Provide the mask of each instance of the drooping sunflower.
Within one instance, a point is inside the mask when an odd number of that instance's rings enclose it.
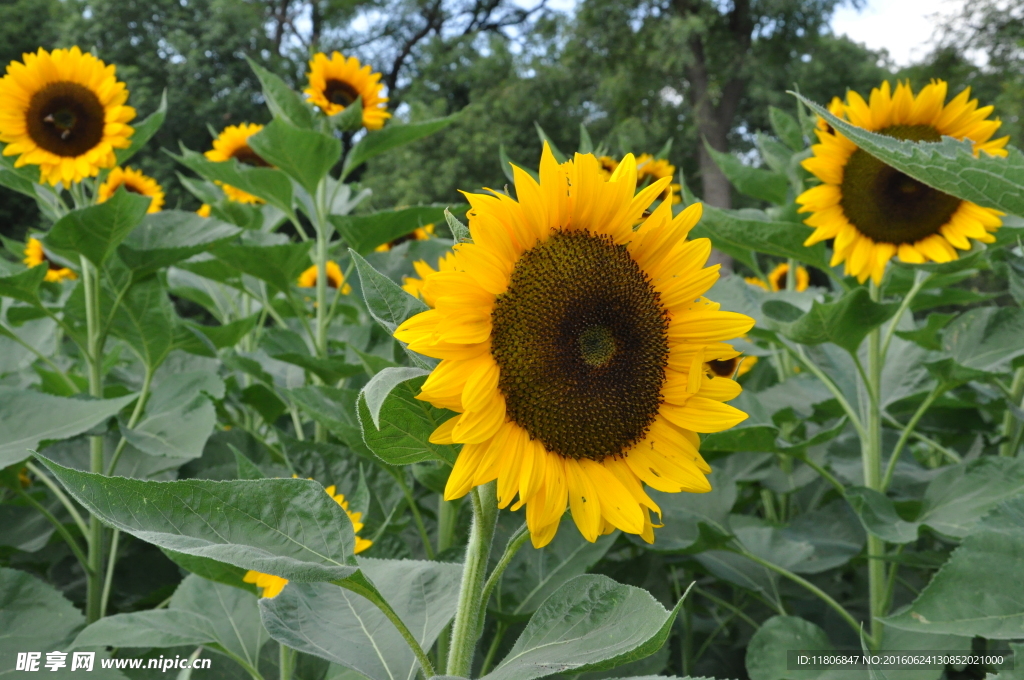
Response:
[[[204,155],[208,159],[215,162],[226,162],[233,158],[237,159],[242,164],[259,167],[273,167],[248,146],[248,139],[262,130],[264,125],[243,123],[239,125],[226,127],[213,142],[213,149],[206,151]],[[253,204],[263,204],[264,200],[240,189],[217,181],[229,199],[240,203]]]
[[[788,263],[780,263],[768,274],[769,286],[762,279],[755,277],[746,277],[745,281],[750,284],[772,292],[775,292],[786,289],[789,267]],[[805,291],[809,286],[809,275],[805,267],[799,266],[796,269],[796,275],[795,290],[799,292]]]
[[[99,186],[97,202],[102,203],[110,199],[121,185],[128,191],[145,196],[151,197],[151,202],[147,212],[152,213],[159,212],[164,204],[165,196],[162,188],[156,180],[147,176],[140,171],[127,167],[115,167],[109,174],[104,182]]]
[[[567,504],[582,535],[590,541],[617,528],[654,541],[650,511],[661,513],[643,485],[667,492],[705,492],[710,490],[696,432],[718,432],[746,419],[745,413],[723,403],[739,394],[740,386],[730,379],[706,379],[704,362],[737,354],[724,340],[739,336],[754,325],[750,317],[725,311],[701,297],[719,277],[718,266],[703,268],[712,248],[708,239],[685,239],[702,214],[698,204],[672,218],[671,201],[665,201],[634,231],[633,226],[671,180],[663,177],[636,193],[636,160],[628,154],[607,181],[594,155],[580,155],[560,166],[545,144],[538,183],[520,168],[513,168],[517,201],[502,193],[467,194],[472,242],[454,246],[455,271],[428,272],[422,290],[434,307],[405,321],[394,333],[414,351],[442,360],[424,383],[419,398],[460,413],[434,431],[431,442],[464,444],[445,488],[445,499],[459,498],[475,486],[496,480],[499,507],[524,507],[534,546],[544,546],[553,538]]]
[[[416,229],[408,234],[404,235],[389,242],[376,247],[375,252],[386,252],[399,245],[408,241],[417,240],[426,240],[435,234],[435,226],[432,222]]]
[[[327,284],[329,288],[340,289],[342,294],[347,295],[351,293],[351,288],[350,284],[346,283],[344,275],[338,263],[334,261],[328,261],[325,268],[328,280]],[[313,288],[317,286],[318,278],[318,269],[315,264],[302,272],[298,279],[298,287]]]
[[[738,378],[750,372],[758,362],[757,356],[743,356],[737,353],[737,355],[727,359],[717,359],[709,361],[705,363],[705,370],[709,377],[726,378]]]
[[[637,167],[638,186],[649,180],[653,181],[664,178],[673,179],[677,168],[664,159],[656,159],[649,154],[643,154],[636,159]],[[662,193],[656,199],[664,202],[670,195],[673,205],[681,202],[680,191],[682,186],[678,183],[670,183]]]
[[[23,55],[23,62],[13,61],[7,67],[5,76],[0,79],[0,141],[7,144],[3,151],[4,156],[19,155],[14,166],[39,165],[42,182],[70,184],[97,175],[100,169],[114,166],[116,162],[114,149],[128,148],[134,129],[127,124],[135,117],[135,110],[125,104],[129,95],[124,83],[115,78],[115,65],[109,65],[75,46],[69,49],[43,50]]]
[[[335,50],[329,58],[323,53],[317,53],[309,63],[310,70],[307,74],[309,87],[304,91],[310,101],[328,115],[334,115],[342,111],[360,97],[363,111],[362,118],[364,127],[370,130],[379,130],[391,115],[387,110],[388,97],[382,96],[384,86],[380,82],[381,74],[373,72],[369,65],[361,65],[357,57],[345,57]]]
[[[350,511],[348,502],[343,494],[337,493],[335,485],[331,485],[325,489],[326,493],[341,506],[351,520],[355,534],[354,554],[359,554],[372,546],[373,542],[357,535],[364,525],[361,521],[362,513]],[[253,584],[262,589],[260,597],[273,598],[280,594],[289,581],[288,579],[265,573],[249,570],[243,578],[243,582]]]
[[[48,258],[45,253],[42,243],[37,239],[30,237],[26,244],[23,262],[27,267],[32,268],[45,264],[48,268],[47,272],[45,276],[45,281],[52,282],[60,282],[66,280],[73,280],[77,279],[77,274],[73,270],[56,263]]]
[[[807,246],[834,238],[832,267],[844,261],[846,272],[863,282],[870,276],[876,284],[881,282],[887,262],[895,255],[907,263],[946,262],[958,259],[957,249],[970,250],[972,238],[984,243],[994,242],[993,232],[1000,227],[1002,213],[937,191],[886,165],[858,147],[838,131],[816,130],[820,144],[812,146],[814,156],[803,161],[803,166],[823,182],[799,195],[800,212],[813,213],[804,222],[816,231],[804,242]],[[943,136],[972,141],[975,154],[982,152],[1005,157],[1008,137],[992,139],[1001,122],[987,119],[994,107],[979,107],[967,88],[946,104],[947,83],[935,79],[915,96],[908,83],[898,83],[894,93],[887,82],[872,90],[868,103],[856,92],[849,92],[842,113],[851,124],[897,139],[936,142]]]
[[[419,278],[407,276],[403,278],[403,290],[412,295],[421,299],[429,306],[433,307],[433,297],[425,293],[423,284],[428,276],[439,271],[446,271],[451,272],[456,271],[455,254],[450,252],[438,259],[438,266],[436,270],[423,260],[416,261],[412,264]]]

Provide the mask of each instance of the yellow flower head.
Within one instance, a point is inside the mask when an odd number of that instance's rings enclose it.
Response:
[[[307,74],[309,87],[304,91],[310,101],[328,115],[336,115],[361,96],[363,124],[369,130],[379,130],[391,115],[387,110],[388,98],[381,95],[384,87],[380,82],[381,74],[373,72],[369,65],[362,66],[356,57],[345,57],[335,50],[329,58],[323,53],[317,53],[309,63],[310,70]]]
[[[602,175],[606,180],[609,179],[616,169],[620,161],[608,156],[600,156],[598,159],[599,168]]]
[[[251,583],[262,589],[261,596],[265,598],[273,598],[280,594],[289,581],[288,579],[255,571],[250,569],[243,578],[244,583]],[[355,541],[354,554],[359,554],[372,546],[373,542],[358,536],[364,525],[361,521],[361,512],[350,512],[348,503],[343,494],[336,494],[336,487],[332,485],[324,490],[343,508],[352,523],[355,534]]]
[[[736,356],[726,359],[718,359],[706,362],[704,365],[705,372],[708,377],[713,379],[718,378],[738,378],[748,373],[758,363],[758,358],[754,356],[743,356],[737,353]]]
[[[637,168],[638,186],[649,180],[652,181],[663,178],[673,179],[677,168],[664,159],[655,159],[649,154],[643,154],[637,158]],[[677,183],[670,183],[662,193],[656,199],[663,202],[671,195],[673,204],[681,203],[681,185]]]
[[[205,203],[200,206],[200,208],[196,210],[196,214],[202,217],[206,218],[210,217],[212,209],[210,205]]]
[[[828,111],[834,116],[842,118],[845,112],[845,105],[842,99],[838,97],[833,97],[828,106]],[[825,119],[818,117],[816,121],[816,128],[833,135],[834,131]]]
[[[992,233],[1000,227],[1002,213],[937,191],[886,165],[858,147],[838,131],[816,130],[819,143],[812,146],[813,155],[801,164],[823,182],[799,195],[800,212],[812,213],[805,223],[814,229],[805,246],[834,238],[832,267],[844,262],[846,273],[863,282],[869,277],[880,284],[888,261],[895,255],[907,263],[948,262],[958,258],[957,250],[971,249],[970,238],[987,244],[995,241]],[[979,107],[967,88],[946,104],[947,82],[935,79],[915,96],[908,83],[899,83],[893,93],[887,81],[872,91],[868,102],[851,90],[842,106],[842,116],[853,125],[897,139],[932,142],[940,141],[942,136],[972,140],[975,154],[982,152],[1005,157],[1008,137],[992,139],[1001,122],[987,119],[994,107]]]
[[[789,266],[787,263],[781,263],[774,268],[768,275],[770,287],[761,279],[756,277],[745,277],[746,282],[772,292],[775,292],[786,289]],[[805,267],[798,266],[796,270],[796,285],[795,290],[799,292],[805,291],[809,286],[809,275]]]
[[[243,164],[259,167],[272,167],[248,146],[248,139],[262,130],[264,125],[244,123],[240,125],[226,127],[213,142],[213,149],[206,151],[205,156],[208,160],[216,162],[226,162],[233,158]],[[216,183],[221,186],[229,200],[250,204],[262,204],[264,200],[237,188],[218,181]]]
[[[351,293],[351,286],[345,282],[344,276],[337,262],[329,260],[326,264],[326,272],[328,280],[327,284],[329,288],[340,289],[342,294],[347,295]],[[298,287],[311,288],[316,287],[318,279],[318,270],[316,265],[314,265],[303,271],[298,280]]]
[[[424,283],[428,276],[439,271],[455,272],[455,257],[454,252],[450,252],[438,259],[438,270],[434,269],[422,259],[412,264],[419,277],[403,277],[403,289],[410,294],[421,299],[429,306],[434,307],[434,297],[424,292]]]
[[[554,536],[567,504],[582,535],[591,542],[616,528],[654,541],[650,512],[661,513],[643,485],[667,492],[709,492],[708,467],[698,451],[698,432],[720,432],[746,419],[745,413],[722,403],[739,395],[740,385],[729,379],[706,380],[704,362],[737,354],[725,341],[745,333],[754,323],[748,316],[723,311],[702,296],[719,277],[719,266],[703,267],[711,251],[710,240],[685,238],[702,213],[699,203],[674,216],[666,200],[634,231],[634,225],[672,180],[662,177],[637,193],[637,161],[628,154],[606,180],[594,155],[578,155],[560,165],[545,144],[537,183],[522,169],[514,167],[516,201],[502,192],[467,194],[472,242],[455,245],[453,270],[426,272],[421,291],[434,307],[405,321],[394,333],[414,351],[442,360],[426,380],[418,398],[459,413],[431,434],[434,444],[463,444],[445,490],[445,499],[460,498],[475,486],[496,480],[499,507],[525,508],[534,546],[545,546]]]
[[[41,48],[35,53],[23,54],[23,62],[13,61],[7,66],[6,75],[0,79],[0,141],[7,144],[3,151],[5,156],[19,155],[14,166],[35,165],[40,166],[41,182],[70,184],[98,174],[99,170],[116,165],[114,149],[128,148],[134,129],[127,124],[135,117],[135,110],[125,104],[129,95],[124,83],[116,81],[114,64],[109,66],[89,53],[84,53],[77,47],[49,52]]]
[[[407,234],[375,248],[375,252],[384,252],[388,251],[402,243],[413,240],[426,240],[435,234],[435,226],[432,222]]]
[[[25,256],[23,260],[27,267],[32,268],[45,264],[48,268],[47,272],[45,276],[45,281],[52,282],[60,282],[66,280],[73,280],[77,279],[77,274],[72,270],[66,267],[61,266],[48,259],[45,254],[42,243],[38,239],[32,238],[28,238],[24,252]]]
[[[102,203],[110,199],[119,187],[123,186],[129,192],[151,197],[151,202],[147,212],[155,213],[160,211],[164,203],[165,195],[160,185],[152,178],[145,175],[140,171],[129,168],[115,167],[109,174],[106,180],[98,189],[98,203]]]

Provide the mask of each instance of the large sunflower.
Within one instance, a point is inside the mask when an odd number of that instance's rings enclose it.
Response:
[[[816,230],[805,242],[805,246],[835,238],[832,266],[845,262],[846,273],[863,282],[869,277],[880,284],[887,263],[895,254],[907,263],[947,262],[958,258],[957,250],[971,249],[970,239],[991,243],[1003,213],[939,192],[886,165],[858,147],[838,131],[816,130],[820,143],[812,146],[814,155],[802,164],[823,182],[799,195],[800,212],[813,213],[805,222]],[[969,87],[946,104],[947,83],[935,79],[915,96],[908,83],[900,83],[892,93],[888,81],[871,91],[870,104],[855,92],[849,92],[841,112],[852,124],[896,139],[937,142],[944,136],[972,140],[975,154],[982,152],[1005,157],[1008,138],[991,139],[1001,122],[987,119],[993,107],[978,108],[978,100],[971,100]]]
[[[425,382],[419,398],[460,413],[433,432],[431,442],[464,444],[444,490],[446,499],[461,497],[473,487],[496,479],[499,507],[524,507],[535,547],[552,540],[567,504],[582,535],[590,541],[616,528],[654,540],[650,511],[661,512],[642,484],[667,492],[709,492],[708,467],[698,452],[698,432],[719,432],[741,422],[747,415],[723,403],[741,392],[738,384],[728,379],[706,379],[704,362],[737,354],[724,340],[739,336],[754,325],[748,316],[723,311],[700,296],[719,278],[718,266],[702,268],[712,248],[708,239],[685,240],[702,212],[698,204],[672,218],[671,201],[665,201],[634,231],[633,226],[671,180],[663,177],[636,193],[636,160],[628,154],[607,182],[594,155],[579,155],[561,166],[544,145],[538,184],[521,168],[513,168],[517,201],[500,192],[466,195],[470,203],[469,226],[473,242],[455,245],[455,270],[427,274],[422,291],[434,307],[407,320],[394,333],[414,351],[442,360]]]
[[[336,115],[361,96],[363,126],[370,130],[379,130],[391,115],[387,110],[388,98],[381,95],[384,86],[380,83],[381,74],[373,72],[369,65],[361,66],[357,57],[345,57],[335,50],[329,59],[325,53],[317,53],[309,63],[310,71],[307,75],[309,86],[305,91],[311,102],[328,115]]]
[[[26,244],[23,261],[27,267],[32,268],[45,264],[48,268],[45,277],[45,281],[54,282],[60,282],[66,280],[73,280],[77,279],[77,275],[73,270],[56,263],[48,258],[45,253],[42,243],[38,239],[30,237]]]
[[[151,202],[147,212],[152,213],[159,212],[164,204],[165,195],[161,187],[155,179],[147,176],[140,171],[129,168],[115,167],[109,174],[106,180],[99,186],[97,202],[102,203],[108,200],[113,196],[117,189],[123,186],[127,191],[145,196],[151,197]]]
[[[263,130],[264,125],[243,123],[239,125],[226,127],[213,142],[213,149],[206,151],[204,155],[208,159],[215,162],[226,162],[233,158],[244,164],[259,167],[272,167],[248,146],[248,138]],[[218,181],[217,184],[222,188],[229,199],[237,202],[251,204],[263,204],[264,200],[245,191]]]
[[[372,546],[373,542],[357,535],[364,525],[361,521],[362,513],[349,511],[349,504],[344,495],[336,492],[336,487],[332,485],[325,489],[326,493],[342,507],[352,523],[355,536],[354,554],[359,554]],[[272,598],[277,596],[289,582],[288,579],[265,573],[249,570],[243,578],[243,582],[253,584],[262,589],[261,596],[265,598]]]
[[[788,263],[781,263],[774,268],[768,275],[768,285],[762,279],[755,277],[746,277],[745,281],[750,284],[772,292],[775,292],[786,289],[789,269]],[[809,286],[809,275],[806,267],[798,266],[796,272],[795,290],[799,292],[805,291]]]
[[[399,245],[405,242],[415,240],[426,240],[435,234],[435,226],[432,222],[416,229],[410,233],[397,238],[387,243],[381,245],[375,248],[375,252],[386,252]]]
[[[23,62],[12,61],[7,67],[5,76],[0,81],[0,141],[7,144],[3,151],[4,156],[18,155],[15,166],[40,165],[41,180],[53,185],[62,182],[66,185],[97,175],[100,169],[114,166],[116,162],[114,149],[127,148],[134,130],[127,123],[135,117],[135,109],[124,104],[129,96],[125,84],[116,80],[114,64],[109,66],[89,53],[84,53],[77,47],[49,52],[41,48],[35,53],[23,54]]]

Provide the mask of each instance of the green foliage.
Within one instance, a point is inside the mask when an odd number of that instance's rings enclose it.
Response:
[[[453,465],[457,456],[455,449],[450,445],[429,444],[429,438],[434,430],[454,415],[415,398],[424,380],[422,369],[406,368],[392,368],[379,373],[367,386],[358,401],[358,412],[365,443],[381,460],[390,465],[405,465],[428,460],[437,460]],[[382,399],[380,394],[384,391],[388,391]]]
[[[445,220],[445,212],[450,208],[443,206],[420,206],[416,207],[386,211],[363,215],[334,216],[331,221],[356,252],[364,256],[370,253],[378,246],[388,243],[408,234],[417,228]],[[466,207],[457,205],[456,210]]]
[[[815,300],[808,312],[802,313],[800,309],[788,303],[780,301],[768,301],[762,307],[766,315],[770,317],[783,335],[789,339],[805,345],[816,345],[829,341],[855,354],[864,338],[874,329],[881,325],[896,313],[898,305],[894,303],[882,304],[872,301],[866,288],[856,288],[834,302],[822,304]]]
[[[142,220],[151,202],[149,198],[120,188],[108,202],[70,213],[56,222],[46,237],[46,245],[60,252],[81,254],[99,268]]]

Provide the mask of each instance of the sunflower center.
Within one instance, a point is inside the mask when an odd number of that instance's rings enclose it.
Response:
[[[708,367],[713,374],[719,377],[730,378],[734,375],[740,359],[738,356],[734,358],[723,360],[712,360],[707,362]]]
[[[545,445],[546,449],[567,458],[600,460],[623,453],[643,438],[659,410],[668,356],[668,315],[650,281],[623,246],[615,245],[610,237],[572,231],[557,231],[546,241],[525,252],[514,267],[507,291],[497,297],[493,313],[492,353],[500,369],[499,388],[506,400],[508,417]]]
[[[243,145],[232,153],[231,157],[246,165],[258,167],[273,167],[259,156],[247,145]]]
[[[56,82],[46,86],[34,94],[30,100],[26,114],[26,125],[29,136],[42,149],[61,157],[74,157],[82,155],[95,147],[103,138],[105,123],[104,106],[95,93],[84,85],[71,82]]]
[[[841,206],[847,218],[859,231],[876,241],[896,244],[913,243],[936,233],[947,223],[961,203],[960,199],[936,190],[886,165],[861,149],[857,149],[850,157],[844,169]],[[903,140],[937,142],[941,140],[941,134],[930,125],[896,125],[877,131],[881,134]]]
[[[324,93],[325,98],[332,103],[346,107],[352,104],[360,95],[358,91],[349,83],[344,81],[334,79],[330,79],[326,81]]]

